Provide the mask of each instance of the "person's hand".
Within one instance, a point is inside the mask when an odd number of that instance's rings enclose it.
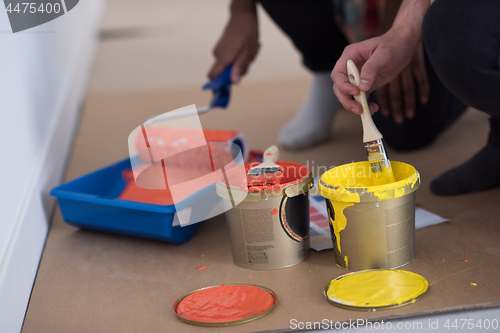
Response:
[[[420,103],[426,104],[429,97],[429,85],[425,62],[424,52],[422,43],[420,43],[410,63],[401,73],[396,79],[376,90],[378,104],[383,115],[386,116],[392,115],[396,123],[402,124],[405,117],[408,119],[414,118],[416,106],[417,90]]]
[[[231,82],[238,83],[241,77],[246,74],[249,66],[256,56],[259,48],[258,35],[258,25],[255,5],[253,2],[253,9],[248,6],[244,8],[237,8],[233,10],[229,21],[222,36],[218,42],[213,52],[216,59],[208,75],[210,79],[217,77],[227,66],[233,63],[231,74]]]
[[[386,84],[393,80],[410,62],[417,46],[417,42],[413,36],[408,36],[399,29],[393,28],[383,35],[347,46],[333,69],[331,76],[334,83],[333,90],[342,105],[348,110],[360,115],[363,111],[362,105],[353,100],[352,96],[358,95],[361,90],[369,93]],[[349,82],[346,71],[347,59],[352,59],[357,66],[361,68],[360,75],[361,82],[359,88]],[[369,107],[372,113],[378,111],[378,105],[374,103],[369,103]]]

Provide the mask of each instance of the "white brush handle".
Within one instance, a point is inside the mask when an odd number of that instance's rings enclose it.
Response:
[[[278,159],[279,155],[279,151],[277,147],[274,145],[272,145],[265,150],[263,156],[263,162],[267,164],[275,164],[275,163]]]
[[[360,94],[358,96],[354,96],[354,99],[362,105],[363,109],[363,114],[361,114],[362,123],[363,127],[363,142],[367,142],[376,140],[384,138],[379,131],[374,123],[369,110],[366,96],[365,92],[360,90]],[[347,75],[350,83],[358,87],[360,83],[360,76],[359,71],[357,67],[353,61],[349,59],[347,63]]]

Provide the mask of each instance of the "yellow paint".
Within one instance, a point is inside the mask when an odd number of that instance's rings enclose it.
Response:
[[[478,285],[475,283],[471,283],[471,285],[476,286]]]
[[[374,184],[374,175],[371,171],[370,162],[364,161],[342,165],[331,169],[323,174],[318,189],[321,195],[333,201],[352,202],[360,202],[360,194],[356,192],[366,192],[364,195],[368,194],[376,197],[380,201],[401,197],[416,190],[415,184],[420,184],[420,176],[413,166],[400,162],[391,162],[394,177],[396,181],[391,183],[380,185]],[[322,182],[330,186],[323,186]]]
[[[357,307],[366,308],[381,307],[399,305],[408,302],[414,303],[415,299],[426,291],[428,287],[428,283],[425,278],[417,274],[411,272],[399,270],[367,270],[345,275],[331,281],[327,291],[327,295],[329,299],[340,304]]]
[[[340,233],[347,227],[347,220],[343,209],[364,201],[363,198],[368,199],[365,201],[382,201],[401,197],[411,193],[419,187],[420,182],[420,178],[418,173],[414,167],[408,164],[400,162],[391,162],[392,168],[391,168],[395,181],[391,183],[380,185],[374,184],[374,175],[371,170],[370,162],[366,161],[342,165],[331,169],[323,174],[319,183],[318,188],[319,193],[331,202],[335,216],[335,220],[329,219],[335,235],[337,248],[341,253],[341,248]],[[345,257],[346,267],[349,260]]]
[[[346,256],[344,256],[344,259],[346,266],[345,268],[348,268],[349,267],[348,262],[348,257]]]
[[[392,183],[396,181],[392,167],[388,168],[383,167],[381,172],[376,173],[372,173],[372,177],[373,185],[377,186],[380,185],[384,185]]]
[[[374,175],[371,171],[370,164],[368,161],[345,164],[344,165],[334,168],[323,174],[322,179],[324,182],[338,188],[332,191],[341,196],[351,196],[355,194],[351,193],[343,193],[355,189],[365,189],[369,192],[381,192],[387,190],[391,190],[395,188],[399,188],[410,185],[412,189],[419,179],[419,175],[415,168],[410,165],[399,162],[391,162],[394,176],[396,181],[392,183],[383,185],[375,185],[373,182]],[[320,188],[325,191],[325,187]]]
[[[346,218],[343,212],[345,208],[354,205],[354,203],[345,202],[331,201],[334,211],[335,217],[334,221],[330,216],[330,222],[333,228],[336,239],[338,249],[341,254],[340,232],[344,230],[346,226],[347,222]]]

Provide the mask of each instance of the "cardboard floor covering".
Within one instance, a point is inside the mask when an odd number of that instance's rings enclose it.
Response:
[[[273,312],[257,321],[228,328],[227,332],[245,332],[290,329],[290,320],[310,322],[326,319],[336,321],[362,318],[366,319],[406,317],[457,310],[500,306],[500,289],[498,285],[500,270],[500,189],[449,198],[435,197],[428,189],[429,182],[437,175],[468,158],[484,145],[488,129],[486,115],[471,110],[428,148],[410,153],[399,153],[389,149],[390,158],[414,165],[421,174],[422,184],[416,195],[417,205],[449,219],[447,223],[416,230],[416,259],[403,268],[422,275],[431,283],[428,292],[414,304],[396,309],[373,312],[350,311],[330,305],[323,296],[322,289],[329,281],[346,272],[334,264],[333,251],[313,252],[304,263],[289,268],[269,271],[252,271],[232,264],[228,233],[222,216],[205,221],[195,237],[186,244],[175,245],[149,240],[77,229],[64,223],[58,208],[55,213],[23,327],[23,332],[207,332],[225,330],[193,326],[180,322],[173,313],[172,305],[179,296],[201,287],[225,283],[245,283],[265,286],[277,292],[278,302]],[[196,90],[108,95],[90,95],[86,104],[65,179],[70,180],[128,156],[127,139],[129,132],[151,116],[194,103],[201,107],[208,100],[209,94]],[[308,81],[302,79],[242,85],[235,87],[229,110],[215,110],[201,117],[204,128],[240,129],[247,136],[252,147],[262,149],[277,142],[277,131],[298,109],[307,89]],[[316,176],[331,166],[365,159],[359,117],[343,111],[337,115],[330,141],[313,149],[297,152],[282,151],[280,159],[309,164]],[[209,267],[198,271],[201,266]]]

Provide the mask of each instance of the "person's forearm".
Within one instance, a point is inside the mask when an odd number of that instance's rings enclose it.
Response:
[[[404,0],[401,5],[392,27],[391,29],[396,31],[404,36],[406,42],[411,43],[416,47],[422,38],[422,25],[425,14],[431,3],[431,0]]]
[[[231,4],[230,9],[231,13],[241,13],[243,12],[256,14],[256,5],[255,0],[233,0]]]
[[[382,3],[384,3],[383,12],[383,16],[378,30],[378,35],[380,35],[388,31],[391,27],[397,14],[402,2],[402,0],[387,0]]]

